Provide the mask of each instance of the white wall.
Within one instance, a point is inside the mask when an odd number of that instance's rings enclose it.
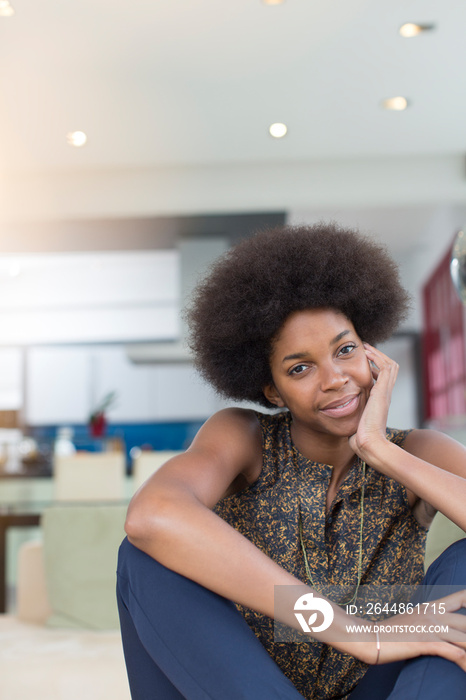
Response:
[[[0,348],[0,410],[21,410],[23,402],[23,349],[18,347],[11,347],[9,348]]]
[[[399,366],[398,376],[392,394],[387,424],[390,428],[403,429],[420,427],[418,419],[418,414],[415,359],[413,351],[412,340],[408,337],[393,337],[379,346],[380,350],[397,362]]]
[[[51,343],[64,343],[157,340],[172,340],[180,337],[179,309],[180,301],[179,256],[176,250],[137,251],[16,255],[0,255],[0,345]]]
[[[389,158],[238,164],[202,166],[104,170],[100,171],[58,172],[46,174],[22,173],[16,177],[12,173],[7,178],[0,176],[0,236],[8,237],[8,222],[84,218],[106,218],[223,212],[276,211],[342,206],[354,207],[397,206],[408,204],[464,203],[466,192],[463,157],[459,156],[404,156]]]
[[[111,392],[116,392],[116,401],[106,413],[111,422],[142,422],[203,420],[217,410],[219,402],[215,394],[199,377],[190,363],[135,365],[128,360],[124,346],[83,346],[72,347],[41,347],[29,348],[26,352],[26,379],[27,383],[25,421],[29,425],[48,425],[68,423],[87,423],[91,414],[106,395]]]

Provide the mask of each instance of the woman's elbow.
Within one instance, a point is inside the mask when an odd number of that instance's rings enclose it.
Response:
[[[150,498],[145,496],[143,492],[138,492],[133,498],[129,506],[126,517],[124,528],[129,540],[134,544],[153,539],[161,534],[171,519],[175,518],[174,509],[174,505],[171,499],[158,495],[151,494]]]

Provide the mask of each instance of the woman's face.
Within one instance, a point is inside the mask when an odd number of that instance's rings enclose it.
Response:
[[[264,389],[265,396],[275,405],[288,408],[292,415],[294,422],[309,431],[339,436],[349,436],[355,433],[373,384],[373,377],[363,345],[352,324],[343,314],[330,309],[314,309],[295,312],[289,316],[279,332],[274,342],[270,361],[273,384]]]

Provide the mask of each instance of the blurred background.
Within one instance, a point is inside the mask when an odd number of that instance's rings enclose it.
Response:
[[[459,0],[394,2],[387,6],[362,0],[311,3],[307,0],[214,2],[82,0],[79,4],[48,0],[1,0],[0,7],[0,402],[2,426],[35,439],[22,445],[20,462],[50,470],[50,454],[61,427],[80,449],[101,449],[96,439],[114,437],[124,446],[130,471],[132,448],[184,449],[203,420],[223,404],[193,373],[179,313],[196,280],[219,253],[264,225],[333,219],[383,240],[400,265],[403,282],[413,295],[412,312],[403,330],[385,349],[399,358],[403,368],[391,416],[393,425],[420,425],[464,410],[461,402],[435,410],[429,405],[422,376],[423,287],[451,246],[454,236],[466,220],[466,97],[462,45],[466,8]],[[5,445],[19,434],[3,433],[1,460],[6,473],[22,468]],[[105,424],[91,426],[91,417],[104,412]]]
[[[466,58],[463,50],[466,6],[461,0],[394,0],[384,3],[361,0],[236,0],[230,3],[211,0],[79,0],[0,0],[0,539],[0,587],[9,589],[13,606],[17,547],[28,525],[38,524],[45,507],[59,499],[105,499],[125,503],[144,478],[166,457],[187,447],[203,420],[226,403],[196,376],[186,344],[181,311],[195,283],[214,259],[239,240],[265,226],[333,220],[357,228],[384,243],[399,264],[402,280],[414,298],[410,316],[397,334],[383,347],[402,365],[389,417],[392,427],[436,426],[464,439],[466,385],[463,307],[449,277],[453,242],[466,221]],[[92,490],[83,490],[73,476],[66,486],[57,483],[68,462],[78,459]],[[115,455],[112,475],[100,480],[105,467],[84,460]],[[5,609],[7,592],[0,590],[0,609]]]

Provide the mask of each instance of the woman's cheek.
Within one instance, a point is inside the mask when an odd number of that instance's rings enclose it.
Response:
[[[376,380],[375,380],[372,369],[368,361],[365,366],[365,381],[364,383],[369,392],[372,388]]]

